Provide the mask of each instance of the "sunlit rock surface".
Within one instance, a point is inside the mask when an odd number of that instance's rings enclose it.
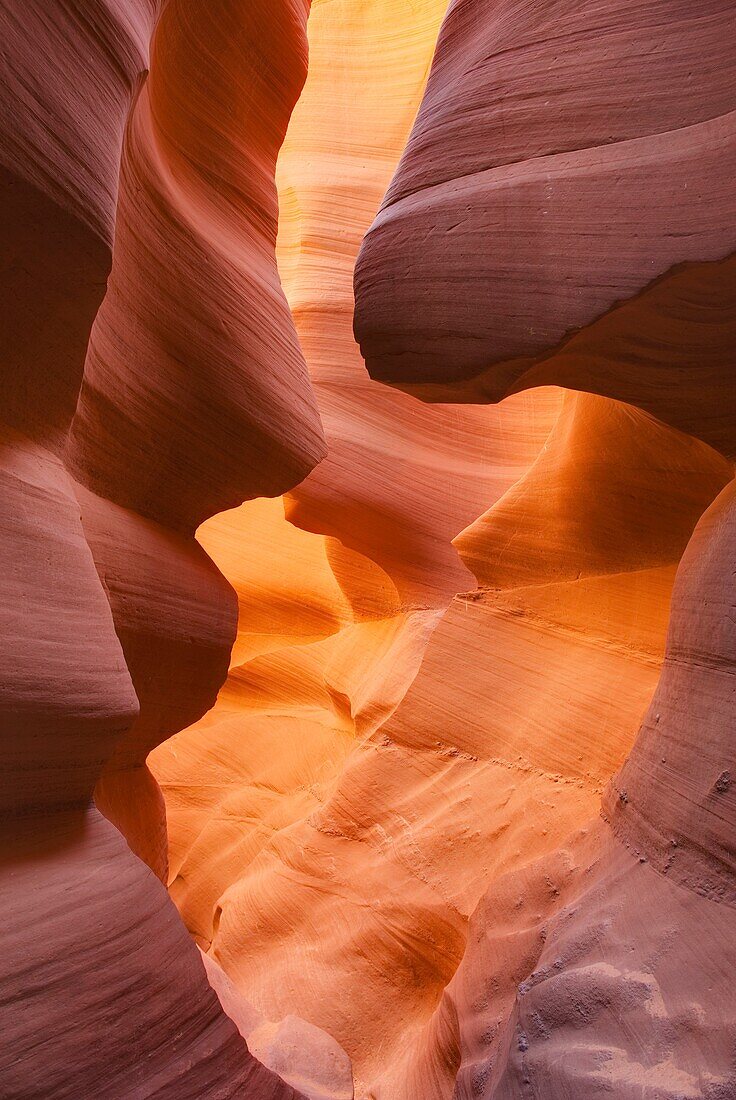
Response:
[[[237,623],[236,594],[193,538],[195,524],[222,507],[293,486],[323,455],[322,428],[276,268],[275,157],[306,73],[306,5],[229,2],[204,7],[189,0],[113,4],[59,1],[0,7],[2,171],[2,418],[0,451],[3,667],[0,673],[3,957],[0,1092],[6,1097],[252,1097],[286,1100],[304,1095],[256,1060],[211,988],[202,962],[162,883],[168,865],[164,802],[145,760],[151,748],[207,711],[225,677]]]
[[[608,684],[603,669],[578,658],[568,681],[552,677],[565,696],[562,738],[547,705],[536,728],[525,725],[527,711],[502,725],[520,752],[561,764],[574,741],[575,714],[589,710],[577,741],[585,768],[600,759],[600,780],[624,760],[603,790],[602,813],[542,860],[528,857],[486,890],[473,916],[465,954],[426,1028],[376,1088],[376,1096],[509,1097],[722,1097],[733,1092],[734,999],[722,982],[734,944],[733,653],[732,484],[723,490],[687,539],[708,498],[732,475],[728,464],[692,436],[732,458],[734,436],[733,334],[736,312],[733,277],[734,72],[733,13],[726,4],[578,5],[484,5],[469,0],[451,4],[417,122],[381,211],[367,236],[356,270],[356,330],[372,374],[431,400],[494,400],[532,385],[553,382],[622,399],[690,435],[677,435],[634,409],[586,396],[571,397],[531,473],[456,541],[465,560],[514,615],[572,629],[578,645],[603,636],[608,657],[628,660],[637,669]],[[672,569],[682,551],[661,675],[642,681],[653,640],[659,657]],[[548,647],[526,644],[516,669],[549,670]],[[529,599],[519,583],[534,570],[545,586]],[[465,676],[460,714],[481,692]],[[508,641],[482,681],[488,687],[506,659]],[[438,628],[405,707],[427,671]]]
[[[736,1096],[734,699],[735,397],[734,210],[736,41],[731,0],[608,1],[446,0],[312,0],[180,0],[0,3],[0,230],[3,252],[0,558],[4,561],[0,892],[4,922],[0,1091],[3,1096],[295,1100],[722,1100]]]
[[[240,626],[227,684],[211,714],[157,751],[152,764],[168,800],[171,891],[193,936],[244,994],[271,1020],[295,1012],[339,1040],[353,1060],[357,1096],[396,1100],[466,1097],[727,1096],[732,1018],[724,978],[694,935],[699,904],[659,877],[642,837],[670,823],[650,821],[616,793],[641,749],[624,765],[658,685],[676,568],[698,521],[731,478],[733,389],[726,363],[732,324],[727,265],[718,263],[729,251],[728,119],[732,49],[724,37],[726,5],[670,12],[654,73],[644,42],[660,16],[615,3],[604,15],[595,7],[452,4],[410,143],[389,186],[421,96],[442,5],[335,1],[312,5],[309,76],[279,160],[279,265],[314,385],[329,447],[327,458],[286,500],[287,526],[277,503],[258,502],[207,522],[198,537],[239,592]],[[352,263],[388,186],[358,262],[356,328],[372,375],[424,398],[467,405],[424,405],[367,377],[352,336]],[[689,49],[708,53],[703,79],[678,100],[652,94],[657,79],[677,83]],[[716,737],[699,733],[708,760],[695,775],[718,774],[727,800],[731,777]],[[733,918],[724,908],[703,911],[727,959]],[[590,394],[541,389],[483,408],[509,391],[551,383],[595,391]],[[559,371],[549,353],[572,329],[567,355],[580,366]],[[713,158],[706,193],[688,175],[705,155]],[[623,808],[614,826],[627,851],[599,818],[602,802]],[[539,80],[548,80],[562,102],[541,98]],[[678,856],[687,874],[695,842]],[[646,1034],[647,1056],[629,1037]]]

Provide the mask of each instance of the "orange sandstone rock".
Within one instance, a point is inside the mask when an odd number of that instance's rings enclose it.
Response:
[[[308,471],[322,453],[321,428],[276,271],[274,159],[305,70],[305,5],[299,2],[257,7],[233,0],[206,11],[188,0],[161,5],[144,0],[118,4],[58,2],[0,6],[3,78],[0,92],[3,328],[0,494],[5,496],[0,540],[6,587],[0,617],[7,658],[0,676],[3,741],[0,796],[4,946],[0,1078],[5,1096],[232,1097],[296,1100],[303,1095],[256,1061],[218,1001],[196,950],[162,885],[132,850],[165,875],[163,803],[144,761],[151,747],[208,709],[225,674],[236,623],[234,593],[192,537],[200,516],[254,494],[285,490]],[[241,92],[249,80],[256,127],[245,140],[236,130],[246,115]],[[111,269],[113,275],[84,360],[91,328]],[[91,806],[96,797],[131,843]],[[151,59],[147,49],[158,17]]]
[[[495,400],[526,387],[553,382],[624,400],[734,457],[732,191],[725,180],[734,165],[731,13],[727,5],[610,5],[604,14],[594,5],[483,5],[461,0],[449,8],[417,126],[356,268],[356,328],[371,374],[431,400]],[[489,888],[474,915],[465,957],[426,1025],[375,1085],[376,1097],[545,1097],[726,1097],[733,1092],[734,1001],[723,980],[734,938],[730,728],[732,724],[733,598],[728,550],[733,528],[731,483],[700,520],[678,570],[663,673],[638,736],[603,799],[603,815],[538,861],[527,858]],[[663,604],[658,597],[697,517],[731,469],[714,454],[627,409],[580,396],[570,401],[534,469],[457,542],[489,590],[482,598],[516,619],[554,623],[554,640],[562,642],[561,626],[645,671],[633,648],[661,633]],[[609,717],[615,713],[633,737],[635,710],[591,662],[577,663],[569,682],[552,681],[566,696],[561,737],[545,738],[552,713],[547,705],[531,727],[521,709],[502,725],[514,748],[542,759],[570,760],[576,714],[595,701],[597,738],[578,763],[614,748]],[[483,677],[486,685],[510,657],[516,657],[514,683],[521,683],[550,643],[530,642],[516,654],[506,637]],[[482,688],[466,678],[456,726]],[[449,638],[445,655],[422,673],[441,675],[458,640]],[[702,78],[696,86],[680,76],[697,57]],[[658,27],[656,60],[650,50],[652,26]],[[666,98],[660,91],[675,85],[683,94]]]
[[[331,448],[325,461],[288,497],[287,516],[314,535],[311,543],[250,506],[205,524],[199,535],[227,576],[237,576],[241,614],[237,657],[218,705],[204,720],[157,751],[152,764],[166,792],[171,834],[171,890],[192,933],[241,991],[272,1019],[294,1012],[338,1038],[353,1060],[358,1096],[390,1100],[494,1094],[505,1071],[517,1073],[509,1049],[515,987],[536,965],[544,921],[562,913],[559,870],[574,896],[608,838],[594,824],[606,783],[624,760],[657,684],[676,565],[699,517],[732,475],[730,464],[707,445],[661,424],[648,412],[593,395],[544,391],[488,409],[424,407],[365,378],[348,327],[351,260],[396,158],[429,60],[431,5],[332,3],[314,6],[310,74],[279,163],[281,267]],[[419,382],[390,377],[425,398],[487,399],[484,389],[433,378],[450,345],[465,348],[449,317],[495,319],[477,295],[486,269],[479,223],[457,235],[389,238],[392,207],[412,204],[412,192],[393,200],[412,153],[411,145],[359,261],[357,324],[373,372],[396,325],[397,363],[424,372]],[[510,910],[493,942],[505,956],[476,957],[475,944],[507,883],[530,884],[536,924]],[[410,296],[432,262],[442,289],[425,297],[428,338],[413,330],[420,308]],[[599,889],[626,880],[626,860],[612,848]],[[620,966],[622,1007],[630,1003],[623,963],[611,942],[611,964]],[[627,1081],[625,1064],[601,1079],[601,1088]],[[453,41],[459,71],[478,59]],[[512,39],[514,15],[533,24],[532,7],[506,15]],[[682,417],[663,418],[688,429],[688,398],[681,398]],[[484,106],[470,95],[454,105],[460,113]],[[461,85],[454,70],[443,87],[450,98]],[[488,1013],[482,1003],[497,982],[500,994]],[[448,152],[458,148],[466,129],[448,135]],[[699,436],[718,442],[725,420]],[[434,95],[431,81],[413,142]],[[570,203],[571,213],[582,223],[589,212]],[[527,256],[517,278],[536,269]],[[458,3],[459,20],[476,9]],[[400,255],[402,239],[418,249]]]
[[[0,672],[3,929],[1,1092],[8,1095],[351,1100],[485,1100],[722,1099],[733,1093],[734,814],[733,707],[734,399],[734,56],[728,0],[584,3],[453,0],[431,59],[445,4],[437,0],[314,0],[309,81],[285,134],[307,72],[306,0],[127,0],[1,4],[0,215],[3,350],[0,462],[3,668]]]

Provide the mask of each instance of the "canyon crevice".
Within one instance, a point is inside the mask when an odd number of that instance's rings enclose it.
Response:
[[[731,0],[583,0],[246,0],[4,0],[0,5],[0,209],[3,357],[0,456],[3,667],[0,671],[3,952],[0,1097],[285,1100],[728,1100],[736,1095],[736,787],[735,730],[736,349],[736,13]]]

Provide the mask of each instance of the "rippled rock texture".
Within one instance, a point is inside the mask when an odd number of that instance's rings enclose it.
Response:
[[[734,1033],[727,977],[735,927],[725,893],[703,901],[706,859],[679,829],[676,862],[667,847],[679,797],[697,796],[689,817],[718,835],[721,861],[733,821],[716,822],[731,786],[709,796],[706,783],[728,772],[727,719],[717,718],[723,736],[705,728],[721,704],[707,697],[687,756],[680,725],[669,748],[656,736],[636,775],[626,778],[642,748],[636,732],[674,665],[667,633],[674,577],[697,522],[732,478],[732,299],[728,279],[732,158],[726,136],[735,75],[726,4],[693,13],[681,5],[451,4],[413,131],[443,4],[334,0],[312,6],[310,72],[279,160],[279,264],[325,427],[329,455],[299,487],[280,504],[259,501],[205,523],[198,537],[239,591],[240,625],[227,685],[212,713],[153,754],[170,815],[171,891],[195,939],[268,1017],[295,1011],[335,1036],[353,1058],[357,1096],[396,1100],[469,1097],[728,1096]],[[634,793],[660,771],[666,821]],[[366,358],[367,375],[351,336],[353,266],[357,251],[355,329]],[[696,701],[682,684],[675,692],[682,724]],[[679,881],[695,863],[704,878],[687,894]],[[712,929],[713,948],[694,935],[700,919]],[[655,828],[664,864],[644,842]],[[726,665],[714,677],[728,696]]]
[[[731,178],[736,148],[732,3],[710,0],[694,8],[685,0],[538,3],[503,0],[490,9],[478,0],[459,0],[449,6],[418,120],[356,268],[356,331],[371,374],[432,399],[494,400],[527,387],[552,383],[600,393],[639,406],[733,457],[736,405],[733,385],[734,195]]]
[[[736,39],[732,0],[583,0],[312,0],[102,0],[0,3],[3,338],[0,550],[6,563],[0,627],[9,657],[1,671],[4,930],[0,1094],[12,1097],[246,1097],[255,1100],[724,1100],[736,1095],[734,698],[736,509],[732,477],[736,437],[734,231]]]
[[[731,477],[736,413],[733,360],[736,313],[732,173],[736,165],[734,13],[730,4],[495,4],[461,0],[449,6],[417,123],[356,266],[356,331],[371,375],[429,400],[495,401],[539,384],[558,384],[592,392],[569,397],[535,467],[455,542],[486,591],[473,609],[477,617],[489,600],[506,613],[490,647],[452,680],[463,707],[451,708],[454,746],[467,734],[466,709],[486,710],[486,730],[509,693],[518,707],[503,723],[505,740],[538,766],[566,772],[596,765],[603,811],[542,860],[528,846],[514,867],[488,885],[471,920],[463,958],[427,1026],[376,1095],[471,1097],[725,1097],[736,1091],[733,1063],[736,1004],[723,979],[733,962],[736,803],[732,794],[734,707],[733,487],[725,487],[688,537],[703,507]],[[422,706],[420,728],[427,729],[431,694],[422,681],[446,671],[459,636],[450,611],[432,638],[418,678],[387,730],[401,721],[413,696]],[[528,641],[514,662],[515,675],[498,675],[513,654],[507,633],[547,625],[542,640]],[[595,638],[609,661],[624,659],[630,667],[613,681],[587,654]],[[653,695],[673,567],[684,550],[674,587],[662,669]],[[550,647],[583,648],[562,679]],[[540,686],[548,681],[563,706],[555,712]],[[453,626],[456,635],[432,663],[433,651]],[[490,666],[481,683],[474,678],[483,658]]]
[[[320,421],[275,264],[277,200],[273,177],[277,152],[306,73],[305,4],[131,0],[127,3],[11,1],[0,6],[2,167],[2,418],[0,450],[3,668],[0,673],[3,955],[0,1091],[4,1097],[259,1097],[282,1100],[303,1095],[255,1060],[210,986],[201,959],[165,890],[167,851],[164,802],[145,761],[150,749],[209,710],[226,673],[238,615],[234,591],[194,539],[195,524],[223,507],[293,486],[325,453]]]

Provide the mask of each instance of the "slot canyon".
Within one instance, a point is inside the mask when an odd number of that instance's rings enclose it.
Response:
[[[736,0],[0,0],[0,297],[1,829],[0,1100],[736,1100]]]

